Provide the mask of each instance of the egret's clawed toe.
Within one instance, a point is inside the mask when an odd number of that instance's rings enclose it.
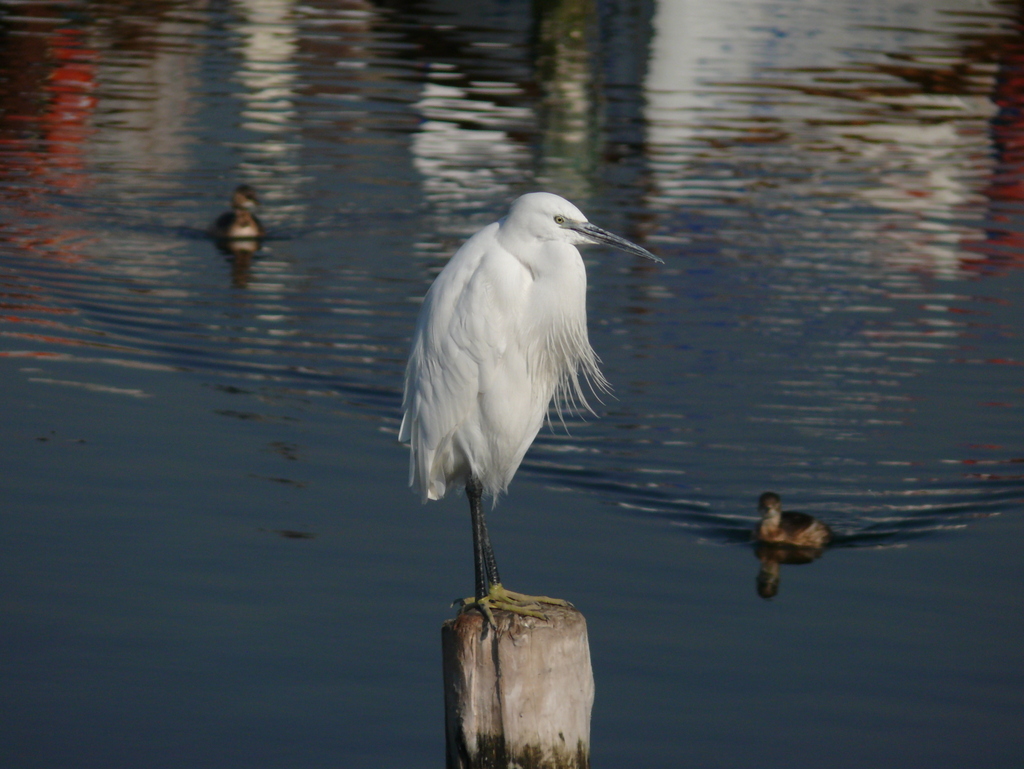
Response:
[[[493,615],[493,610],[502,610],[539,619],[548,619],[543,612],[543,604],[550,605],[572,607],[571,603],[561,599],[544,596],[532,596],[507,590],[501,584],[495,584],[490,587],[487,595],[481,598],[473,597],[458,600],[454,603],[461,606],[460,613],[472,609],[477,609],[484,615],[490,625],[495,626]]]

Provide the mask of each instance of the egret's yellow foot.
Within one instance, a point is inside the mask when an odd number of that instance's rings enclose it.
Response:
[[[503,610],[540,619],[548,619],[542,610],[542,604],[565,606],[573,606],[565,600],[543,596],[532,596],[507,590],[500,584],[495,584],[490,587],[488,595],[481,598],[473,597],[462,599],[455,603],[462,605],[461,611],[476,608],[482,612],[490,625],[495,626],[492,610]]]

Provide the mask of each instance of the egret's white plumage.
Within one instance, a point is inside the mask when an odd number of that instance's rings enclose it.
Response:
[[[552,401],[589,408],[579,380],[581,372],[595,390],[608,389],[588,339],[586,316],[586,272],[577,245],[602,242],[660,262],[650,252],[590,224],[576,206],[551,193],[530,193],[516,200],[505,218],[480,230],[455,253],[427,292],[414,334],[406,377],[400,440],[411,445],[410,484],[424,500],[442,498],[453,483],[478,482],[484,492],[496,495],[505,490],[542,425]]]

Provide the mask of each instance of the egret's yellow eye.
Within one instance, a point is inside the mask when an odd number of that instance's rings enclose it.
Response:
[[[556,224],[561,225],[565,223],[565,217],[561,215],[555,215],[554,220]]]

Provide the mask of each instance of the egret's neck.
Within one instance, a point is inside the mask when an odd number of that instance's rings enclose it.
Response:
[[[529,230],[515,227],[499,226],[497,240],[502,247],[528,269],[535,279],[542,277],[554,277],[568,268],[575,270],[583,267],[579,252],[572,244],[562,241],[552,240],[536,235]]]

